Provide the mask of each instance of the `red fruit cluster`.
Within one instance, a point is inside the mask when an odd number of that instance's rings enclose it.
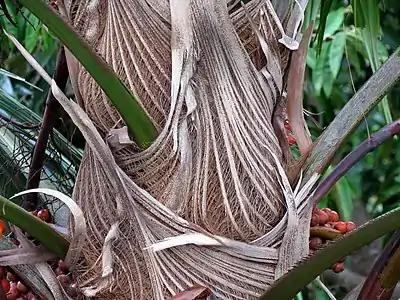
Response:
[[[54,272],[57,276],[57,278],[68,295],[69,297],[73,298],[77,297],[79,293],[77,288],[75,284],[72,283],[72,279],[70,274],[68,265],[63,261],[59,259],[58,263],[53,265],[53,268]]]
[[[64,261],[60,260],[56,263],[52,264],[52,266],[53,270],[64,289],[68,295],[72,298],[77,297],[78,295],[78,290],[75,284],[72,283],[72,278],[71,278],[68,265],[64,262]],[[32,211],[31,213],[39,218],[43,221],[49,223],[51,222],[51,216],[48,210],[43,208],[43,209]]]
[[[35,300],[39,299],[24,283],[20,281],[18,277],[12,272],[12,270],[5,267],[0,266],[0,280],[1,286],[3,290],[6,295],[6,300]]]
[[[296,140],[292,133],[291,126],[288,119],[286,119],[284,123],[284,128],[285,126],[287,140],[289,145],[291,146],[295,144],[296,144]]]
[[[339,221],[339,217],[338,213],[328,208],[326,208],[319,210],[317,209],[313,211],[311,222],[311,226],[324,226],[328,224],[331,228],[332,227],[331,225]]]
[[[41,208],[43,209],[31,211],[30,213],[37,217],[43,221],[47,223],[50,223],[51,221],[51,216],[49,210],[45,208]]]
[[[350,221],[346,222],[340,220],[338,213],[328,208],[323,208],[322,210],[314,209],[311,219],[310,226],[313,228],[325,228],[329,234],[328,227],[331,233],[342,234],[346,233],[355,229],[356,227],[355,223]],[[309,246],[310,250],[316,250],[320,249],[322,245],[326,243],[329,238],[324,238],[321,236],[311,236],[309,242]],[[331,270],[337,273],[344,271],[344,261],[339,261],[332,266]]]
[[[27,288],[27,287],[12,271],[11,269],[4,267],[0,267],[0,277],[1,285],[6,295],[6,300],[33,300],[40,298]],[[51,222],[51,217],[49,211],[46,209],[41,209],[38,211],[32,211],[31,213],[46,222]],[[3,233],[6,227],[6,223],[4,221],[0,221],[0,234],[4,234]],[[19,243],[13,236],[10,236],[10,240],[18,247]],[[13,227],[11,229],[14,233]]]

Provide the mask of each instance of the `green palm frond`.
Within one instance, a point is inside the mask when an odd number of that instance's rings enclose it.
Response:
[[[12,174],[18,177],[11,181],[15,187],[4,195],[8,196],[17,190],[19,191],[25,188],[27,174],[30,163],[30,158],[34,148],[38,129],[20,128],[4,120],[0,120],[0,154],[4,163],[0,165],[0,182],[7,182],[14,177],[9,175]],[[83,154],[82,150],[74,146],[60,133],[54,129],[50,142],[46,151],[46,155],[42,177],[45,182],[49,182],[53,186],[69,194],[71,193],[79,164]],[[16,99],[12,97],[0,87],[0,114],[18,123],[27,124],[39,124],[41,121],[41,117],[26,107]]]

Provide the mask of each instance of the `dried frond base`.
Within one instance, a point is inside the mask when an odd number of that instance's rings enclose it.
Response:
[[[311,209],[305,202],[316,177],[305,190],[293,191],[279,162],[282,154],[272,126],[273,110],[281,95],[287,52],[277,41],[281,37],[265,1],[255,0],[243,7],[228,10],[226,1],[214,0],[171,1],[153,0],[115,0],[101,1],[71,0],[68,6],[72,23],[103,57],[137,96],[160,132],[159,137],[149,149],[140,153],[136,146],[109,144],[118,167],[113,170],[105,166],[98,149],[89,143],[81,165],[73,196],[84,212],[88,228],[88,241],[83,250],[88,269],[78,274],[77,280],[87,295],[93,295],[98,299],[166,299],[195,284],[207,286],[221,299],[255,299],[270,285],[308,251],[308,227]],[[106,140],[111,129],[124,127],[119,115],[88,73],[81,67],[77,77],[85,111]],[[105,249],[113,226],[118,226],[118,233],[112,239],[111,251],[105,260]],[[167,243],[156,252],[157,243],[166,239]],[[194,235],[200,240],[188,239]],[[107,273],[112,266],[113,274]]]

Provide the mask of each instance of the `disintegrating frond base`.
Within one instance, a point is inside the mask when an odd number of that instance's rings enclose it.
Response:
[[[302,189],[292,190],[281,163],[282,153],[271,123],[275,106],[281,100],[288,50],[278,41],[283,37],[294,46],[299,18],[292,14],[285,30],[268,1],[252,0],[244,7],[239,5],[227,6],[225,1],[213,0],[171,1],[151,0],[124,1],[120,0],[97,1],[75,0],[68,4],[72,23],[103,57],[137,96],[159,131],[159,136],[150,148],[141,152],[124,137],[124,125],[119,115],[88,73],[81,66],[76,76],[84,110],[101,134],[101,141],[83,124],[81,130],[89,141],[75,186],[74,197],[84,212],[88,228],[88,241],[82,251],[87,267],[80,272],[76,279],[87,296],[94,296],[98,299],[165,299],[195,284],[207,286],[221,299],[255,299],[308,252],[308,227],[312,209],[306,201],[318,176],[314,176]],[[76,121],[86,117],[81,111]]]

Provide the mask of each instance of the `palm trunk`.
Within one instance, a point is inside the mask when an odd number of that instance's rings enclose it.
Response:
[[[278,251],[286,230],[294,235],[302,217],[307,225],[307,212],[300,218],[287,195],[288,186],[277,166],[276,159],[282,160],[282,151],[272,125],[275,108],[281,100],[289,51],[278,41],[282,33],[267,2],[260,0],[249,1],[245,9],[233,1],[209,0],[192,0],[187,2],[176,0],[112,0],[102,1],[66,0],[71,22],[104,58],[136,95],[159,131],[159,137],[149,149],[139,152],[137,145],[113,143],[109,138],[125,125],[120,116],[91,77],[83,68],[79,67],[77,92],[82,97],[83,107],[105,139],[109,140],[116,161],[125,174],[124,181],[131,196],[122,199],[109,181],[106,172],[90,147],[86,149],[74,190],[74,197],[85,213],[89,228],[89,242],[84,249],[86,265],[90,271],[82,270],[77,279],[82,284],[101,276],[102,268],[99,259],[102,246],[112,224],[120,221],[120,235],[113,245],[113,252],[117,284],[106,280],[85,292],[95,294],[101,299],[164,299],[196,283],[210,287],[222,299],[256,298],[289,267],[288,262],[282,262],[282,253],[291,254],[290,246],[299,248],[293,259],[303,256],[308,242],[303,238],[287,244],[280,256]],[[197,247],[184,242],[182,246],[170,247],[157,252],[143,249],[165,238],[194,233],[199,240],[209,235],[223,239],[224,247]],[[289,1],[283,6],[281,0],[278,13],[281,17],[292,11],[285,30],[289,33],[297,32],[299,9],[289,10]],[[118,209],[122,202],[123,213]]]

